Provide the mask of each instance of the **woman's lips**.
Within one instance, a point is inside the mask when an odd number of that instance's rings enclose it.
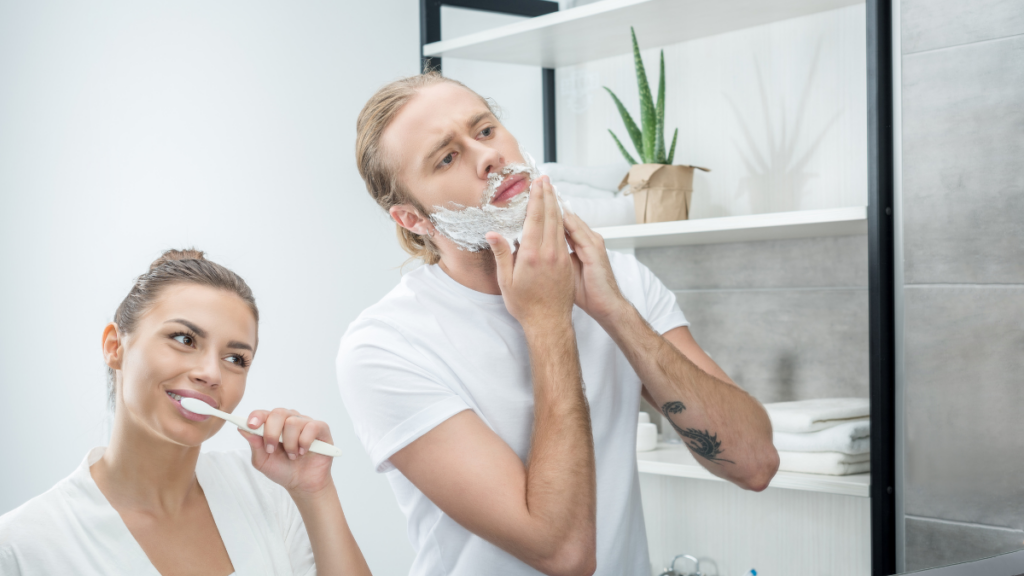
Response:
[[[197,414],[187,410],[181,406],[180,399],[173,396],[194,398],[204,402],[215,408],[219,408],[219,403],[210,396],[189,390],[183,389],[166,390],[165,392],[169,400],[173,402],[182,416],[189,420],[198,422],[207,420],[211,416]]]
[[[491,203],[496,204],[509,201],[520,193],[529,188],[529,180],[524,173],[519,175],[513,175],[498,188],[496,196]]]

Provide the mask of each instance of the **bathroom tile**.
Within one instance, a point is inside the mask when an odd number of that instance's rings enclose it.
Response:
[[[954,46],[1024,34],[1024,0],[974,0],[967,2],[960,0],[901,0],[902,49],[905,54]]]
[[[908,287],[905,291],[905,509],[907,514],[959,521],[1024,529],[1024,439],[1019,427],[1024,402],[1024,288],[1002,287]]]
[[[864,289],[808,289],[804,290],[757,290],[677,292],[678,301],[691,324],[690,328],[695,338],[732,379],[763,402],[771,402],[837,396],[868,397],[868,291]]]
[[[851,236],[669,247],[637,250],[636,257],[647,266],[671,289],[814,287],[829,286],[842,287],[867,286],[867,236]]]
[[[903,58],[903,208],[905,273],[906,283],[1024,283],[1024,64],[1024,35],[1013,38],[912,55]]]
[[[907,517],[905,554],[907,570],[919,570],[979,559],[1018,550],[1024,548],[1024,531],[981,525],[957,523],[922,517]]]

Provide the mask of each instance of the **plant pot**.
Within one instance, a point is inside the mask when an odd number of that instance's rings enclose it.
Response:
[[[632,166],[620,184],[620,190],[628,184],[629,188],[625,193],[634,195],[636,223],[662,222],[688,219],[692,199],[694,170],[698,169],[707,172],[711,171],[705,168],[685,165],[639,164]]]

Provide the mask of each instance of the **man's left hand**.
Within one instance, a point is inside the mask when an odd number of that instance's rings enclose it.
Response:
[[[601,324],[612,322],[615,315],[621,313],[630,307],[629,302],[621,295],[611,267],[602,236],[594,231],[574,213],[565,210],[563,220],[568,240],[574,252],[572,256],[576,289],[575,303]]]

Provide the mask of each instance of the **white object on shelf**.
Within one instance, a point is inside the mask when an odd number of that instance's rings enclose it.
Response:
[[[870,473],[841,476],[831,476],[790,472],[778,472],[768,487],[827,493],[869,498]],[[637,454],[639,472],[669,476],[725,481],[713,475],[700,465],[685,446],[659,443],[655,450]]]
[[[686,245],[773,240],[835,236],[867,235],[867,217],[866,206],[841,208],[772,213],[729,217],[698,219],[600,228],[595,230],[603,236],[608,249],[641,248]]]
[[[632,49],[629,28],[634,26],[642,49],[654,48],[862,3],[862,0],[603,0],[597,2],[453,39],[428,44],[423,47],[423,55],[520,64],[554,68],[630,53]]]
[[[642,452],[654,450],[657,445],[658,435],[657,426],[652,423],[639,422],[638,425],[637,442],[636,447],[637,452]]]

